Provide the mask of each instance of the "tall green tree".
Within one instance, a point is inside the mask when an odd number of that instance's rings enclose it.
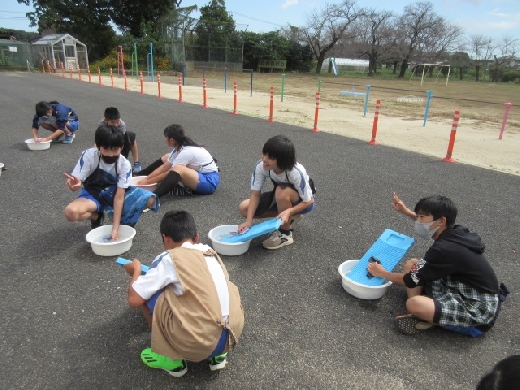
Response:
[[[208,61],[220,61],[227,62],[226,54],[230,45],[230,38],[236,35],[235,30],[235,22],[232,16],[226,9],[224,0],[211,0],[209,4],[200,8],[201,16],[195,28],[195,32],[197,37],[197,45],[196,56],[197,60]]]
[[[104,56],[116,45],[116,35],[110,24],[110,18],[108,14],[108,0],[18,0],[19,3],[33,6],[35,11],[27,14],[32,26],[37,26],[40,32],[46,30],[52,30],[58,33],[66,33],[71,35],[88,46],[89,60],[95,60]]]
[[[129,32],[133,37],[141,37],[142,31],[142,23],[155,23],[163,15],[170,11],[172,7],[177,5],[181,1],[177,1],[167,0],[134,0],[130,1],[126,0],[103,0],[108,3],[109,13],[112,21],[120,30]]]

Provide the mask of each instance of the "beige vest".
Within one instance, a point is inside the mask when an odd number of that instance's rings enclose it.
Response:
[[[225,267],[219,256],[211,249],[207,252],[203,253],[196,249],[178,247],[169,251],[178,275],[183,291],[183,295],[176,295],[170,287],[166,287],[158,299],[153,314],[151,345],[152,350],[157,353],[173,359],[184,359],[197,362],[207,358],[214,351],[222,333],[223,329],[229,329],[229,336],[225,351],[232,350],[237,342],[242,332],[244,324],[244,314],[239,295],[238,288],[229,280],[229,276]],[[219,298],[204,256],[215,256],[223,270],[229,291],[230,309],[228,324],[223,323]]]

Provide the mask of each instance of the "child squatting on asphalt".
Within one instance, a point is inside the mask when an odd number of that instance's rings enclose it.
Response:
[[[79,126],[78,116],[72,108],[54,101],[50,102],[41,101],[35,105],[35,114],[33,118],[32,128],[31,130],[34,142],[46,142],[50,141],[54,143],[59,142],[66,144],[72,143]],[[39,138],[39,126],[52,132],[52,134],[43,138]]]
[[[296,223],[300,221],[304,214],[310,212],[315,207],[315,190],[314,185],[303,165],[297,162],[294,144],[286,136],[278,135],[269,139],[263,146],[261,159],[257,162],[251,178],[251,197],[242,201],[239,206],[239,212],[247,220],[238,226],[238,233],[244,233],[251,227],[253,218],[263,218],[276,217],[282,219],[282,224],[279,229],[273,232],[262,244],[264,248],[274,250],[294,243],[292,229]],[[260,193],[267,179],[271,180],[274,187],[272,191]]]
[[[76,165],[71,174],[63,173],[67,179],[66,186],[70,191],[80,191],[78,198],[71,202],[65,209],[65,215],[68,221],[74,221],[91,220],[91,228],[94,229],[102,225],[105,211],[113,218],[111,237],[114,241],[118,239],[118,232],[120,224],[134,226],[145,208],[149,208],[154,211],[159,211],[159,198],[152,192],[130,185],[132,174],[130,163],[121,153],[124,143],[124,136],[116,127],[103,124],[95,131],[95,147],[83,151]]]
[[[389,272],[376,262],[369,263],[368,270],[374,276],[384,278],[398,285],[406,286],[407,296],[406,306],[408,313],[394,317],[394,323],[398,330],[406,334],[414,334],[431,328],[435,325],[454,331],[476,337],[491,329],[495,322],[500,308],[500,301],[505,299],[508,290],[502,283],[500,287],[494,271],[484,254],[485,246],[478,235],[469,231],[466,227],[455,224],[457,209],[455,205],[449,198],[439,195],[428,196],[419,200],[413,211],[406,207],[402,200],[394,193],[392,206],[397,211],[414,220],[416,233],[424,239],[433,238],[434,242],[422,259],[411,259],[405,265],[402,273]]]
[[[141,275],[141,263],[136,259],[124,266],[131,278],[128,290],[128,301],[131,307],[140,307],[145,318],[151,327],[151,348],[144,349],[141,354],[142,361],[149,367],[162,369],[175,377],[182,377],[187,371],[187,360],[195,362],[207,360],[212,371],[225,368],[228,351],[233,349],[242,332],[244,324],[244,314],[238,289],[230,280],[226,268],[218,255],[208,246],[197,242],[199,238],[193,216],[185,211],[168,211],[163,217],[160,224],[160,232],[165,250],[155,258],[146,274]]]

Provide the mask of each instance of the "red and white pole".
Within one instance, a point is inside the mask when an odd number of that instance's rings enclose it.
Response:
[[[144,94],[144,85],[143,72],[141,71],[139,71],[140,85],[140,94]]]
[[[157,75],[158,85],[158,96],[156,97],[160,98],[164,98],[163,97],[161,94],[161,87],[160,74],[158,71]]]
[[[234,109],[232,113],[233,114],[238,114],[237,107],[237,98],[238,86],[236,80],[234,83]]]
[[[320,92],[317,92],[316,95],[315,118],[314,122],[314,126],[312,130],[312,132],[319,132],[321,131],[317,128],[319,111],[320,97]]]
[[[64,63],[62,62],[60,62],[60,66],[62,71],[62,78],[63,78],[67,77],[65,76]]]
[[[182,93],[182,75],[178,75],[178,81],[179,97],[178,102],[183,102]]]
[[[47,65],[48,73],[51,74],[52,74],[52,69],[50,65],[50,61],[48,59],[47,61]]]
[[[88,64],[87,66],[88,82],[91,83],[91,74],[90,67]]]
[[[268,122],[275,122],[274,117],[273,119],[274,105],[274,86],[271,86],[270,89],[270,100],[269,111],[269,115]]]
[[[503,132],[504,132],[508,117],[508,115],[509,111],[513,104],[511,103],[505,103],[506,109],[504,114],[502,123],[501,128],[498,139],[501,140],[502,138]]]
[[[78,81],[82,82],[82,76],[81,69],[82,68],[78,67]]]
[[[69,65],[69,71],[70,79],[72,79],[73,78],[72,73],[72,67],[73,66]]]
[[[45,68],[44,61],[42,58],[41,63],[42,69],[42,73],[46,73]]]
[[[460,115],[460,111],[455,111],[454,117],[451,130],[449,143],[447,152],[446,156],[442,161],[448,162],[452,163],[457,161],[452,158],[452,154],[456,136],[456,131],[458,126]]]
[[[208,108],[207,101],[207,82],[206,78],[203,78],[203,103],[202,108]]]
[[[110,70],[111,86],[111,88],[115,88],[114,83],[113,70],[111,66]],[[125,88],[126,90],[126,86],[125,84]]]
[[[376,103],[376,109],[373,122],[372,131],[372,137],[371,141],[368,142],[368,144],[373,145],[378,145],[378,143],[376,140],[378,121],[378,120],[381,104],[381,100],[377,100]]]

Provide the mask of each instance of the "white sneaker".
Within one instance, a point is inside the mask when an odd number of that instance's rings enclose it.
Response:
[[[277,230],[276,230],[265,240],[264,240],[262,244],[264,248],[272,250],[280,248],[284,246],[291,245],[294,241],[291,231],[289,234],[284,234]]]

